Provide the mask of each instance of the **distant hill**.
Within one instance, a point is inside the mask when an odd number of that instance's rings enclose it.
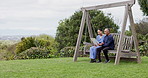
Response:
[[[11,40],[16,41],[21,40],[22,37],[27,37],[34,36],[38,36],[36,35],[0,35],[0,40]],[[52,37],[54,37],[53,35]]]
[[[28,37],[29,35],[28,36],[24,35],[8,35],[2,36],[1,34],[0,39],[1,40],[13,40],[18,41],[16,40],[21,40],[22,37]]]

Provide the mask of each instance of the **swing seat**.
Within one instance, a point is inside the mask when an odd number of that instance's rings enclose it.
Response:
[[[133,46],[133,37],[131,36],[124,36],[123,44],[121,45],[123,45],[122,48],[121,53],[121,57],[128,57],[128,58],[133,56],[137,56],[136,52],[133,52],[131,51]],[[114,39],[115,49],[113,50],[108,50],[108,53],[116,54],[117,53],[117,49],[120,36],[120,34],[118,33],[110,33],[112,34]],[[85,45],[84,48],[84,54],[89,54],[90,50],[89,51],[90,46],[94,45],[91,43],[89,43],[85,42],[84,45]]]

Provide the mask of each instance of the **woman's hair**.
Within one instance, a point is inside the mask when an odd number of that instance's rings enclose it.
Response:
[[[98,30],[103,31],[102,29],[98,29]]]

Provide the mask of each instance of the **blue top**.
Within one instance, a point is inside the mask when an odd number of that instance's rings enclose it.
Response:
[[[105,43],[101,46],[106,47],[111,47],[109,48],[114,49],[114,40],[112,35],[106,35],[104,38],[103,42]]]
[[[103,34],[101,38],[99,34],[96,38],[96,40],[100,43],[102,43],[104,39],[105,35],[104,36]]]

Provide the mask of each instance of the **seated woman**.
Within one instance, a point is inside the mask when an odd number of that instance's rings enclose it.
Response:
[[[95,46],[90,47],[90,59],[91,59],[90,63],[96,62],[96,58],[97,52],[96,50],[98,50],[96,49],[102,47],[98,45],[93,45]],[[100,29],[96,32],[98,32],[98,37],[97,35],[96,40],[100,43],[102,43],[104,39],[104,36],[101,29]]]

